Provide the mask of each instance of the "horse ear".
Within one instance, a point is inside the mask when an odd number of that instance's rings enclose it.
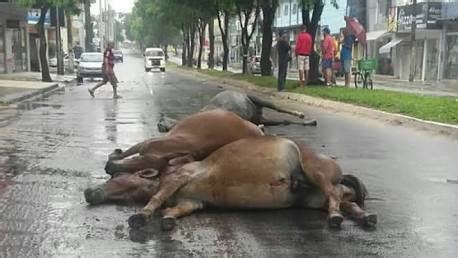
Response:
[[[142,170],[139,174],[140,177],[143,178],[148,179],[152,179],[158,176],[159,175],[159,171],[155,169],[150,168],[148,169]]]

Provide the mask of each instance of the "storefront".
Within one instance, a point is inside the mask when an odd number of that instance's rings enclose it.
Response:
[[[8,73],[26,71],[28,70],[28,55],[26,24],[26,12],[24,8],[19,8],[15,5],[6,3],[1,3],[0,6],[0,73]]]
[[[415,47],[415,68],[414,70],[415,80],[432,81],[441,79],[441,51],[443,48],[443,32],[441,19],[442,11],[442,3],[418,3],[416,6],[412,5],[400,6],[397,8],[396,21],[396,26],[391,25],[394,21],[390,20],[391,26],[388,28],[395,28],[396,32],[391,40],[379,48],[379,54],[389,56],[394,62],[394,75],[405,80],[409,79],[411,68],[412,47]],[[415,15],[416,19],[415,42],[411,43],[412,19]]]

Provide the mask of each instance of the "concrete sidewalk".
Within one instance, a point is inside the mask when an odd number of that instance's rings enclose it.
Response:
[[[58,88],[60,83],[68,83],[76,79],[74,75],[62,75],[50,74],[54,82],[41,82],[41,73],[29,72],[22,72],[20,73],[4,74],[0,74],[0,104],[7,105],[17,102],[42,94],[46,93]]]

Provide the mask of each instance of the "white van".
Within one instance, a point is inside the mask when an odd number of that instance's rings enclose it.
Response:
[[[165,72],[165,63],[166,63],[165,59],[165,55],[162,49],[160,48],[146,48],[144,54],[144,67],[147,72],[151,70],[152,69],[160,69],[160,71]]]

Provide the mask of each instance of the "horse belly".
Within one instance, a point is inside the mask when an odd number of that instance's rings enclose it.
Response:
[[[245,208],[249,209],[254,208],[280,208],[291,207],[295,202],[295,197],[292,193],[290,179],[285,180],[279,180],[268,183],[267,184],[263,182],[258,184],[240,182],[240,184],[218,185],[216,188],[215,185],[210,185],[206,182],[201,182],[197,184],[190,184],[181,189],[179,195],[180,197],[194,199],[202,201],[206,204],[212,206],[224,208]]]

